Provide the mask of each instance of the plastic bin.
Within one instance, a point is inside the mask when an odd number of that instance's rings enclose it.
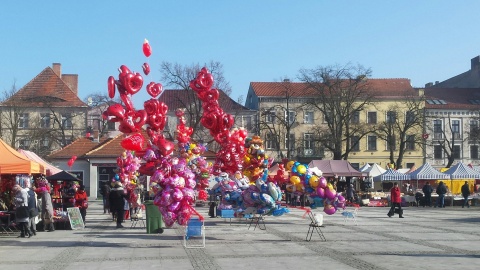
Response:
[[[161,213],[160,212],[157,206],[152,203],[154,202],[149,201],[145,201],[144,206],[145,204],[146,214],[146,229],[148,234],[153,234],[157,233],[162,234],[163,232],[164,224]]]

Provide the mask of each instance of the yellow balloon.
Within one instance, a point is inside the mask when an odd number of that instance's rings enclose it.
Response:
[[[304,186],[300,183],[298,184],[296,184],[295,187],[297,191],[302,192],[304,191]]]
[[[301,181],[300,177],[296,176],[292,176],[290,179],[290,182],[294,185],[296,185],[300,183]]]
[[[300,164],[300,165],[297,166],[297,172],[300,174],[305,174],[307,169],[306,169],[305,165]]]
[[[286,165],[285,167],[286,171],[291,171],[292,168],[295,162],[296,161],[289,161]]]
[[[315,188],[319,185],[319,180],[317,176],[316,175],[312,175],[309,180],[309,183],[310,187]]]

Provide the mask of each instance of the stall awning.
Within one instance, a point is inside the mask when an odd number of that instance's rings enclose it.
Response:
[[[402,173],[392,169],[388,169],[385,173],[382,174],[375,177],[374,176],[374,180],[375,182],[382,181],[399,181],[410,180],[410,175]]]
[[[38,163],[44,166],[47,171],[47,176],[50,175],[52,175],[61,172],[62,170],[54,166],[46,161],[40,157],[35,153],[27,150],[19,149],[18,148],[18,152],[22,154],[29,159]],[[48,170],[51,173],[49,174],[48,175]]]
[[[443,173],[448,174],[449,174],[451,179],[480,179],[480,173],[466,165],[460,162],[455,165]]]
[[[360,172],[353,168],[349,162],[345,160],[313,160],[307,165],[310,167],[315,167],[319,169],[323,172],[323,177],[331,177],[335,176],[344,177],[360,177],[365,176],[368,174]]]
[[[450,179],[450,175],[439,171],[432,167],[429,163],[425,163],[420,167],[416,170],[410,173],[410,176],[412,180],[435,180]]]
[[[29,159],[14,149],[2,140],[0,138],[0,174],[33,174],[40,173],[45,174],[45,168],[40,164],[36,162]]]

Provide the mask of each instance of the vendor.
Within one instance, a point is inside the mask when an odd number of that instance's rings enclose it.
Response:
[[[74,199],[76,191],[75,190],[72,183],[70,182],[64,182],[64,185],[61,191],[62,195],[63,209],[65,211],[67,211],[67,208],[71,208],[74,207]]]

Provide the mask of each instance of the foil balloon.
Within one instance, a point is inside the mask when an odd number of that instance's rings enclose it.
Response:
[[[143,44],[142,49],[144,54],[147,58],[150,57],[150,56],[152,52],[151,53],[151,48],[148,40],[146,39],[145,38]]]

